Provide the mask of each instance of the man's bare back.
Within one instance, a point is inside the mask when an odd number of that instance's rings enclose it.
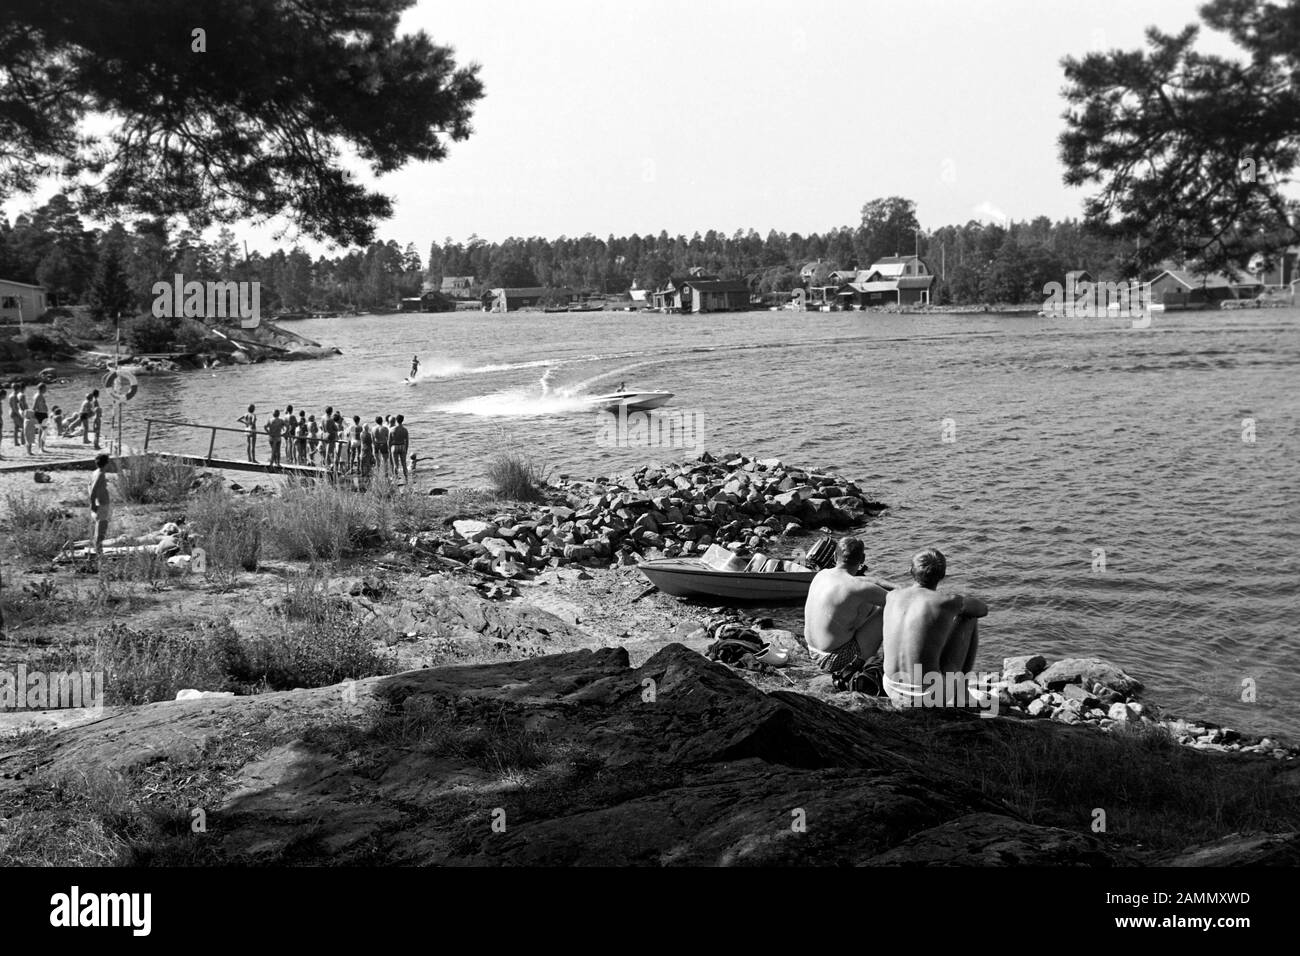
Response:
[[[988,607],[978,599],[956,594],[941,595],[935,589],[946,572],[946,561],[940,551],[929,549],[914,556],[912,571],[916,583],[908,587],[888,592],[882,617],[884,669],[887,690],[893,684],[904,693],[919,689],[926,675],[970,674],[973,670],[978,644],[977,619],[988,614]]]
[[[805,607],[805,637],[810,647],[820,651],[831,651],[858,637],[860,650],[864,657],[871,657],[879,648],[880,641],[877,610],[885,603],[887,591],[872,580],[853,573],[840,566],[819,571],[811,583]],[[878,625],[874,628],[867,628],[874,616]],[[869,636],[865,631],[875,631]]]

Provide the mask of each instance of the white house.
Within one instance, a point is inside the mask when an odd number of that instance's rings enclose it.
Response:
[[[16,324],[22,321],[31,321],[46,310],[46,294],[43,287],[9,280],[0,279],[0,321],[9,324]]]

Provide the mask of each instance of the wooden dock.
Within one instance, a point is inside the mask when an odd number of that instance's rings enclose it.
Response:
[[[94,456],[109,449],[105,445],[96,451],[92,445],[82,444],[79,438],[47,440],[45,452],[28,455],[23,447],[14,447],[7,436],[0,443],[0,453],[5,457],[0,462],[0,475],[15,473],[30,473],[38,471],[77,470],[94,470]]]
[[[283,463],[273,466],[265,462],[250,462],[241,460],[210,458],[199,455],[153,450],[149,450],[148,454],[162,460],[189,464],[195,467],[260,473],[319,479],[334,476],[338,473],[321,467]]]

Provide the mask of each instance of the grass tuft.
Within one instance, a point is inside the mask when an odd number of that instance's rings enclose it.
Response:
[[[551,469],[542,467],[534,460],[518,453],[502,451],[496,454],[488,463],[487,474],[493,490],[501,498],[518,501],[533,502],[542,500]]]

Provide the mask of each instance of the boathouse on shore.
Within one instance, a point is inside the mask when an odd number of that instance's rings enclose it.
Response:
[[[496,288],[488,291],[482,296],[483,311],[498,313],[534,309],[539,310],[551,305],[563,308],[573,304],[579,297],[575,291],[568,288],[526,287],[522,288]]]
[[[1214,307],[1225,300],[1254,297],[1261,289],[1261,284],[1246,273],[1234,269],[1229,273],[1218,272],[1199,274],[1183,269],[1165,268],[1147,283],[1148,302],[1170,308]]]
[[[749,284],[743,279],[721,279],[700,273],[695,275],[670,277],[663,286],[652,294],[652,307],[658,311],[693,313],[732,311],[745,311],[751,309]]]

